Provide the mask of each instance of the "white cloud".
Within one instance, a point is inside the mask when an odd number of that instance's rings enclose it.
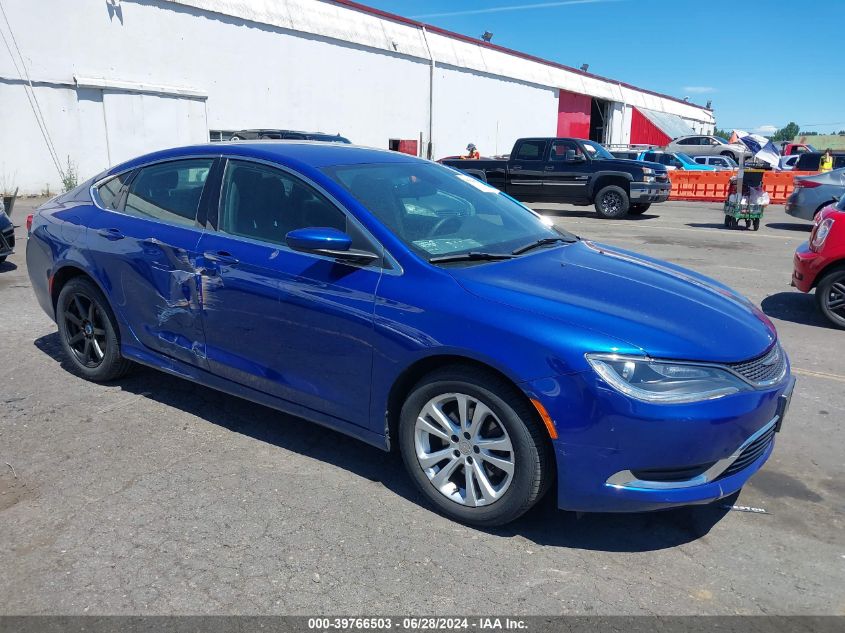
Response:
[[[774,125],[760,125],[754,129],[754,132],[763,135],[769,135],[774,133],[778,131],[778,127]]]
[[[502,6],[479,9],[416,15],[411,17],[417,19],[471,15],[485,14],[512,11],[516,11],[557,7],[569,5],[590,4],[621,1],[622,0],[561,0],[561,1]]]
[[[696,94],[704,94],[717,92],[717,88],[710,86],[683,86],[683,92],[687,93]]]

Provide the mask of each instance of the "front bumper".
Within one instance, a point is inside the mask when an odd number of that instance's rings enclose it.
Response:
[[[669,197],[671,187],[671,183],[643,183],[635,182],[630,184],[630,199],[632,203],[657,203],[666,201]]]
[[[818,253],[809,250],[809,242],[804,242],[797,249],[794,255],[793,262],[793,269],[791,285],[803,292],[808,292],[814,287],[816,278],[823,268],[826,262],[824,258]]]
[[[733,494],[764,464],[773,450],[775,430],[781,423],[795,381],[789,375],[775,387],[739,393],[712,401],[675,405],[652,404],[630,399],[614,390],[590,371],[532,382],[528,392],[543,403],[556,425],[559,437],[554,442],[558,479],[558,506],[566,510],[604,512],[637,512],[708,503]]]

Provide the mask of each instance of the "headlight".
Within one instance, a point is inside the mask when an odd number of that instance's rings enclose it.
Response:
[[[826,218],[820,222],[818,226],[815,230],[811,242],[812,250],[818,252],[822,247],[834,223],[834,218]]]
[[[587,354],[586,358],[598,375],[613,388],[627,396],[647,402],[673,404],[694,402],[715,399],[741,391],[751,389],[749,385],[728,371],[714,366],[658,361],[642,357],[633,357],[603,354]]]

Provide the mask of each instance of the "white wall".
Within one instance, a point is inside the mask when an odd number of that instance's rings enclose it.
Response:
[[[128,157],[165,146],[206,141],[208,129],[233,130],[254,127],[275,127],[341,133],[359,144],[386,148],[389,138],[428,140],[430,57],[436,59],[433,154],[437,157],[463,152],[468,141],[475,142],[483,154],[507,153],[517,136],[555,134],[559,86],[623,103],[648,102],[645,106],[703,120],[710,116],[699,108],[624,88],[619,84],[526,59],[438,33],[424,34],[420,28],[318,0],[123,0],[116,8],[101,0],[4,0],[4,5],[62,163],[70,155],[83,178]],[[4,48],[0,51],[0,173],[16,173],[16,183],[29,193],[59,188],[59,177],[40,136],[16,69]],[[5,23],[0,28],[11,39]]]
[[[525,136],[552,136],[556,135],[558,101],[556,90],[540,86],[535,86],[455,68],[438,66],[435,75],[436,104],[434,114],[435,127],[434,144],[434,158],[463,154],[469,142],[475,143],[481,154],[488,156],[510,152],[517,138]]]

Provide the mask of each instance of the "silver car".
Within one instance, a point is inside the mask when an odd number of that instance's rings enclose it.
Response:
[[[738,163],[740,156],[745,155],[746,159],[751,157],[752,153],[742,144],[731,144],[725,138],[709,135],[691,135],[676,138],[666,146],[666,151],[675,152],[681,152],[693,156],[728,156]]]
[[[811,176],[799,176],[795,178],[795,187],[788,199],[785,206],[786,213],[794,217],[812,221],[817,213],[825,207],[836,201],[845,194],[845,168]]]
[[[738,170],[738,164],[731,158],[727,156],[694,156],[693,159],[696,163],[713,167],[720,171],[733,170]]]

